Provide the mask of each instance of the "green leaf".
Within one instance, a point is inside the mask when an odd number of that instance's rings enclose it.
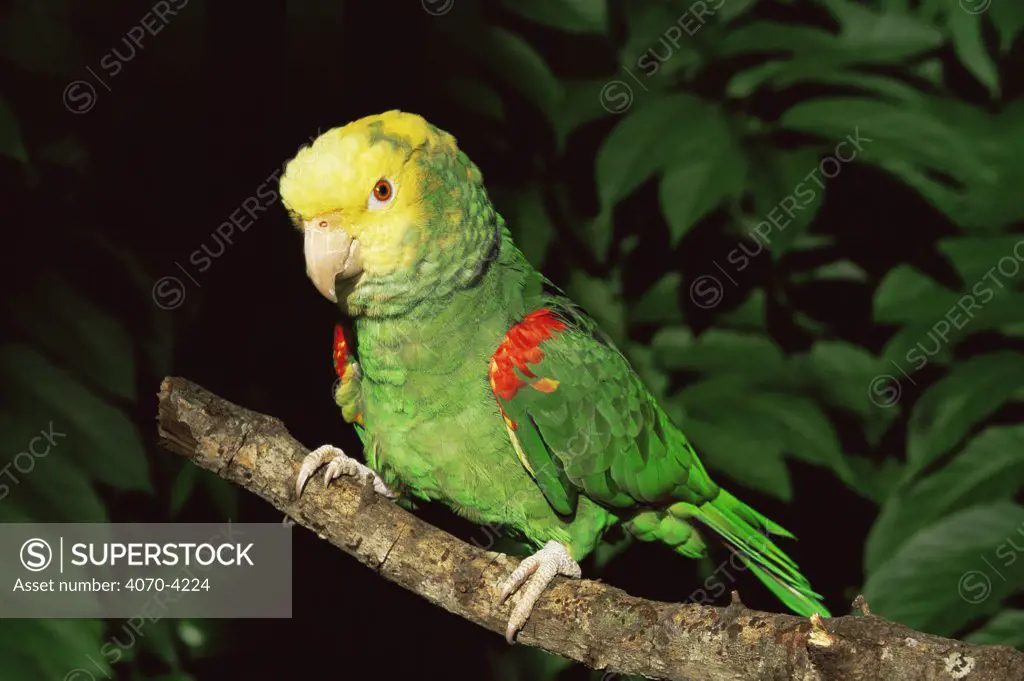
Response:
[[[808,59],[799,61],[779,60],[768,61],[739,72],[727,83],[726,90],[729,97],[735,99],[746,99],[762,87],[770,87],[775,91],[801,83],[808,82],[862,90],[867,94],[876,95],[897,103],[919,104],[924,94],[919,89],[887,76],[837,70],[833,60]]]
[[[1024,194],[1011,189],[1020,157],[1024,152],[1024,102],[1014,101],[995,114],[957,100],[922,94],[919,102],[893,103],[863,98],[844,98],[808,100],[794,106],[782,116],[779,122],[782,127],[818,133],[835,141],[857,129],[864,140],[864,152],[856,158],[891,173],[916,190],[958,225],[967,229],[995,231],[1024,216]]]
[[[718,47],[717,53],[720,57],[733,56],[749,53],[773,53],[782,52],[794,55],[803,54],[826,54],[835,49],[836,45],[835,35],[811,26],[761,21],[729,30]]]
[[[28,502],[34,511],[33,518],[37,522],[68,522],[101,523],[109,522],[106,508],[91,484],[87,476],[78,463],[59,456],[62,452],[57,447],[48,457],[37,464],[34,474],[25,476],[26,486],[30,488],[40,503],[35,504]]]
[[[566,291],[577,303],[593,316],[600,326],[613,340],[618,345],[622,345],[626,338],[626,313],[621,294],[621,284],[616,274],[609,278],[593,277],[578,269],[571,273]]]
[[[612,242],[614,230],[614,222],[611,208],[603,210],[586,224],[584,228],[587,242],[591,249],[593,254],[598,261],[603,263],[607,260]]]
[[[43,656],[33,656],[21,649],[15,648],[5,650],[0,646],[0,664],[9,678],[14,679],[61,678],[62,670],[67,669],[61,663]],[[15,643],[18,639],[16,629],[22,627],[21,623],[29,620],[5,620],[3,624],[4,628],[4,637],[9,637],[8,630],[15,629],[10,635]]]
[[[687,94],[677,94],[658,99],[630,110],[608,135],[598,151],[596,161],[596,179],[599,201],[603,207],[611,207],[657,173],[689,147],[699,147],[700,141],[691,137],[696,132],[701,132],[716,125],[716,112],[702,100]]]
[[[638,299],[632,302],[627,308],[627,313],[630,323],[635,324],[641,323],[678,324],[683,322],[683,316],[679,304],[679,291],[682,281],[682,275],[677,272],[670,272],[659,280],[646,292]]]
[[[695,41],[687,34],[695,34],[701,28],[684,6],[675,8],[666,3],[626,2],[625,13],[627,35],[618,52],[618,62],[630,78],[621,80],[631,88],[638,87],[646,93],[671,88],[677,81],[690,79],[704,62],[705,58]]]
[[[719,9],[715,10],[715,20],[718,22],[727,23],[732,21],[746,13],[756,5],[758,0],[733,0],[723,4]]]
[[[976,284],[983,282],[987,279],[994,286],[1005,286],[1011,288],[1021,288],[1024,284],[1024,277],[1017,277],[1024,261],[1024,242],[1019,234],[1011,235],[989,235],[981,237],[974,236],[945,238],[936,242],[936,248],[946,256],[957,270],[968,291]],[[994,279],[1000,283],[992,283]]]
[[[963,638],[967,642],[979,645],[1000,645],[1024,649],[1024,610],[1008,609],[999,612],[982,627]]]
[[[541,54],[531,45],[514,33],[499,27],[490,27],[482,38],[473,41],[478,57],[486,63],[495,77],[523,95],[534,104],[551,120],[556,120],[564,95],[562,84],[552,72]]]
[[[182,509],[192,493],[195,487],[197,476],[198,467],[187,462],[181,469],[175,479],[171,489],[170,506],[170,512],[172,516],[176,516]]]
[[[20,400],[0,413],[0,451],[8,452],[8,474],[5,481],[10,489],[8,507],[16,505],[23,509],[32,522],[107,522],[107,516],[103,504],[90,483],[81,463],[91,452],[78,452],[73,438],[68,438],[65,428],[51,419],[52,411],[30,398]]]
[[[914,477],[935,460],[956,446],[975,425],[996,411],[1024,385],[1024,355],[1008,352],[997,352],[971,358],[955,367],[942,379],[928,388],[914,406],[908,425],[908,464],[906,478]]]
[[[749,233],[756,234],[769,246],[773,257],[777,259],[787,252],[796,239],[810,227],[824,200],[824,178],[814,175],[819,167],[820,160],[811,149],[802,149],[797,151],[772,151],[764,163],[755,166],[758,181],[753,184],[752,192],[756,214],[754,220],[747,220],[745,226]]]
[[[869,534],[865,547],[865,568],[868,573],[873,572],[896,552],[899,547],[915,533],[946,515],[978,503],[1011,498],[1024,484],[1024,426],[989,428],[969,442],[962,452],[939,470],[887,500]]]
[[[28,523],[35,522],[34,513],[27,508],[20,504],[12,502],[0,505],[0,523]]]
[[[152,291],[154,276],[139,264],[137,255],[122,243],[110,240],[109,236],[101,233],[95,229],[82,227],[80,232],[84,246],[90,248],[86,257],[99,257],[108,262],[117,266],[116,272],[124,283],[124,290],[129,290],[140,296],[147,306],[152,306]],[[151,374],[162,377],[170,373],[173,357],[174,341],[177,336],[173,314],[152,314],[149,320],[151,328],[141,337],[133,338],[141,346],[143,361]],[[76,225],[76,232],[80,229]]]
[[[889,271],[876,290],[873,305],[873,315],[877,322],[886,323],[935,322],[955,306],[961,295],[939,284],[910,266],[900,265]]]
[[[614,84],[607,79],[591,79],[589,80],[568,80],[563,82],[565,93],[563,105],[559,109],[553,121],[558,141],[558,151],[562,152],[567,138],[577,127],[619,111],[619,107],[629,108],[631,101],[631,92]]]
[[[445,81],[445,88],[449,97],[467,110],[499,122],[505,122],[505,114],[504,105],[500,95],[491,87],[476,80],[454,76]]]
[[[854,475],[846,461],[834,428],[813,400],[790,395],[776,395],[764,394],[750,397],[760,412],[775,418],[781,426],[784,435],[785,451],[808,463],[828,467],[843,480],[849,482]]]
[[[489,651],[487,655],[487,668],[477,670],[477,676],[495,681],[521,681],[554,680],[560,677],[561,673],[574,663],[569,660],[538,649],[524,649],[523,654],[513,655],[503,654],[497,651]]]
[[[197,478],[200,485],[204,488],[223,518],[231,520],[238,518],[238,489],[212,472],[200,470]]]
[[[1000,229],[1024,215],[1024,196],[1005,192],[1010,177],[995,167],[999,160],[992,161],[990,168],[984,170],[985,175],[955,177],[956,172],[947,167],[922,168],[902,159],[891,156],[879,157],[877,165],[892,174],[897,176],[920,193],[950,220],[965,229],[991,232]],[[962,184],[964,188],[950,186],[949,182],[936,181],[934,177],[942,174],[953,176],[953,182]],[[966,161],[964,167],[987,161],[980,159]],[[1008,147],[1013,141],[1013,133],[1006,133],[1005,137]]]
[[[868,576],[863,593],[875,613],[915,629],[941,636],[950,636],[971,620],[991,614],[998,609],[1000,600],[1024,585],[1024,561],[1014,554],[1008,542],[1020,541],[1024,526],[1024,506],[1002,501],[959,511],[918,532],[905,542],[896,554]]]
[[[766,330],[767,298],[763,289],[756,289],[737,307],[733,310],[722,314],[719,318],[720,325],[737,329],[763,332]]]
[[[769,448],[778,445],[781,451],[790,453],[800,460],[828,467],[845,480],[851,480],[853,473],[846,461],[834,429],[813,401],[799,396],[770,392],[755,392],[749,377],[742,374],[729,375],[718,372],[713,379],[693,382],[675,394],[669,401],[684,410],[686,419],[698,419],[708,423],[740,429],[757,441],[764,441]]]
[[[179,666],[180,660],[176,646],[176,634],[173,620],[165,619],[154,623],[146,629],[143,641],[146,649],[153,652],[158,658],[170,666],[175,667]],[[182,679],[193,679],[190,675],[179,674],[178,677]],[[176,676],[172,674],[171,676],[162,678],[172,679]],[[187,464],[190,468],[196,468],[192,464]]]
[[[947,27],[951,33],[956,54],[963,65],[986,87],[993,98],[999,97],[1000,90],[998,70],[993,60],[987,53],[982,36],[982,15],[954,9],[948,13]]]
[[[204,645],[206,637],[202,629],[192,621],[184,619],[178,622],[177,627],[178,638],[190,649],[200,648]]]
[[[134,400],[136,394],[134,344],[122,322],[80,294],[64,276],[53,272],[46,272],[28,286],[23,295],[10,298],[6,306],[9,318],[37,343],[87,379],[92,387],[97,387],[125,400]],[[46,314],[39,314],[39,310],[47,310]]]
[[[509,10],[538,23],[572,33],[591,34],[606,34],[608,29],[608,13],[607,0],[504,0],[503,4]]]
[[[821,67],[809,69],[804,65],[784,60],[773,60],[764,62],[747,69],[738,72],[731,78],[726,87],[727,98],[738,100],[749,99],[760,87],[770,84],[778,87],[779,74],[789,74],[789,80],[799,80],[817,74]]]
[[[689,382],[672,396],[673,400],[679,402],[685,409],[689,413],[699,414],[711,418],[723,407],[727,410],[735,408],[740,404],[745,393],[750,390],[751,384],[749,378],[740,373],[717,374],[713,377]]]
[[[808,252],[831,247],[836,246],[836,241],[835,237],[828,235],[803,233],[799,235],[793,240],[792,249],[796,251],[803,251]]]
[[[535,183],[518,190],[494,192],[497,196],[495,202],[502,207],[502,212],[517,243],[529,262],[539,269],[542,265],[553,236],[553,228],[539,186]]]
[[[828,325],[809,315],[799,310],[794,310],[793,317],[793,321],[798,325],[815,336],[823,336],[828,334],[829,329]]]
[[[827,4],[840,21],[841,32],[838,37],[826,31],[809,26],[761,21],[728,32],[719,50],[720,55],[733,55],[747,53],[789,53],[795,58],[828,65],[834,70],[839,70],[842,66],[869,63],[889,63],[933,49],[941,45],[943,38],[941,31],[909,15],[879,14],[844,0],[828,0]]]
[[[943,61],[935,57],[923,59],[915,65],[910,65],[910,72],[915,76],[922,79],[933,86],[937,86],[941,84],[945,78],[944,71],[944,66]]]
[[[822,4],[828,7],[840,24],[839,46],[848,53],[864,52],[868,59],[882,61],[894,61],[939,47],[943,41],[942,33],[930,23],[910,13],[879,12],[850,0],[822,0]]]
[[[792,367],[802,378],[806,386],[816,394],[821,395],[828,404],[847,410],[864,418],[869,418],[886,413],[871,402],[868,393],[872,381],[883,372],[884,365],[880,359],[863,348],[844,341],[823,340],[815,342],[808,352],[793,358]]]
[[[760,423],[748,421],[741,416],[723,412],[716,421],[712,422],[694,418],[685,418],[682,423],[683,430],[698,451],[702,460],[707,466],[746,487],[760,491],[785,501],[790,501],[792,497],[792,487],[789,473],[782,456],[782,441],[772,424],[760,429]]]
[[[929,99],[925,105],[914,107],[864,98],[830,98],[806,100],[785,111],[779,122],[783,127],[821,134],[837,142],[859,131],[861,150],[856,158],[879,165],[883,159],[933,168],[963,180],[972,175],[979,177],[991,174],[991,170],[979,156],[978,147],[963,124],[981,125],[981,120],[955,120],[962,110],[943,100]],[[850,145],[843,152],[851,156],[854,147]],[[974,119],[978,118],[977,113],[970,113]]]
[[[687,327],[675,326],[661,329],[652,340],[651,344],[656,360],[662,367],[673,370],[694,370],[716,375],[735,373],[751,380],[773,378],[787,371],[784,355],[776,343],[769,337],[720,329],[710,329],[695,338]]]
[[[30,679],[38,677],[12,674],[12,653],[21,653],[24,658],[34,660],[47,674],[46,678],[61,679],[88,679],[88,675],[71,675],[72,670],[85,669],[90,673],[98,672],[108,678],[112,678],[110,665],[104,657],[98,653],[103,643],[103,626],[100,620],[60,620],[4,619],[2,624],[4,633],[0,637],[0,661],[3,665],[5,676],[12,679]]]
[[[879,464],[864,457],[848,455],[847,460],[853,473],[853,482],[846,485],[853,491],[880,506],[889,496],[898,483],[901,476],[903,467],[901,462],[892,458],[883,459]]]
[[[1024,7],[1021,3],[1005,2],[996,2],[991,6],[989,11],[992,23],[1000,37],[1000,51],[1005,53],[1009,51],[1016,37],[1020,35],[1021,30],[1024,26]]]
[[[56,368],[35,350],[20,344],[8,344],[0,348],[0,376],[5,376],[21,391],[36,398],[51,408],[57,430],[67,432],[69,442],[79,437],[84,438],[80,449],[90,453],[80,461],[86,470],[98,479],[118,489],[151,492],[146,454],[137,428],[122,411],[106,403],[67,374]]]
[[[22,142],[20,131],[17,120],[13,111],[4,99],[0,96],[0,155],[7,156],[23,163],[28,163],[28,154]]]
[[[917,385],[913,375],[929,364],[946,365],[952,362],[954,343],[959,337],[952,334],[943,335],[936,331],[933,323],[917,323],[906,326],[895,334],[886,345],[881,356],[889,361],[895,371],[888,370],[883,374],[902,385],[896,388],[900,393],[905,380],[908,384]],[[880,398],[885,391],[880,384],[878,393],[872,393]],[[888,407],[892,405],[885,404],[880,406]]]
[[[857,264],[846,258],[828,263],[805,274],[794,274],[793,281],[801,283],[808,283],[822,281],[844,281],[860,283],[866,282],[868,277],[867,272]]]
[[[922,91],[901,81],[886,76],[854,72],[837,72],[833,70],[828,72],[814,74],[814,80],[822,84],[845,87],[857,88],[865,91],[870,94],[886,98],[893,102],[903,104],[919,104],[922,98]],[[777,85],[788,85],[793,83],[788,79],[780,78]]]
[[[972,286],[972,293],[953,297],[945,311],[923,320],[917,320],[909,323],[890,339],[882,353],[883,357],[898,367],[900,371],[911,375],[930,363],[941,364],[949,363],[953,356],[953,349],[968,336],[986,331],[997,330],[1008,333],[1011,328],[1024,322],[1024,294],[1003,290],[988,283]],[[934,297],[922,297],[922,306],[940,302],[947,293],[936,293]]]
[[[233,648],[237,649],[237,634],[235,630],[230,629],[230,623],[223,620],[199,619],[174,620],[177,636],[188,649],[188,657],[193,660],[214,658]]]
[[[706,215],[725,200],[738,198],[746,184],[746,160],[740,151],[733,144],[729,130],[716,119],[710,119],[698,130],[691,131],[695,139],[701,140],[701,149],[694,149],[678,157],[665,172],[659,187],[659,199],[661,208],[669,227],[672,246],[677,245],[684,235]]]

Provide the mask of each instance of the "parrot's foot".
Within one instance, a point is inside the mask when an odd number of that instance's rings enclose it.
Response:
[[[323,445],[311,451],[303,460],[296,481],[296,500],[300,497],[305,484],[315,471],[325,464],[327,465],[324,477],[325,488],[333,480],[343,475],[355,476],[363,480],[372,479],[375,492],[390,498],[394,498],[398,495],[390,489],[376,472],[363,464],[345,454],[340,448],[330,445]]]
[[[500,605],[529,580],[529,584],[523,589],[509,619],[506,631],[506,639],[509,644],[513,643],[515,635],[523,626],[529,617],[538,599],[557,574],[578,580],[581,576],[581,567],[569,554],[565,546],[557,541],[547,541],[544,547],[534,554],[524,559],[513,573],[503,582],[496,605]]]

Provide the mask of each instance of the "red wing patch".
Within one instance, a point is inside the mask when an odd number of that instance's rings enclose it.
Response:
[[[526,383],[519,375],[529,378],[537,378],[527,365],[539,363],[545,355],[538,345],[568,327],[550,310],[545,308],[532,312],[508,331],[505,338],[492,356],[489,372],[490,385],[496,397],[505,400],[511,400]],[[531,383],[533,387],[544,392],[553,392],[559,383],[549,378],[542,378]],[[514,430],[517,426],[501,409],[502,413],[510,428]]]
[[[334,362],[335,370],[339,379],[344,378],[344,374],[349,360],[349,354],[346,341],[343,330],[340,324],[336,324],[334,332]]]
[[[335,326],[334,337],[334,349],[333,353],[335,370],[339,380],[335,385],[335,389],[339,385],[343,387],[350,385],[353,380],[357,380],[355,370],[357,365],[350,363],[350,355],[343,329],[339,323]],[[352,420],[361,427],[365,425],[364,418],[361,412],[357,412]],[[349,398],[341,398],[345,401]],[[339,406],[343,405],[339,401]]]

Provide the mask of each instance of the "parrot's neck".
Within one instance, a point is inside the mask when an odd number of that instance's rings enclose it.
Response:
[[[356,317],[355,324],[357,352],[364,380],[376,384],[428,390],[436,382],[458,376],[471,380],[480,380],[469,367],[478,367],[485,377],[490,358],[511,326],[524,315],[523,282],[535,273],[510,240],[506,240],[498,257],[473,285],[458,290],[438,300],[427,299],[406,314],[401,315]]]

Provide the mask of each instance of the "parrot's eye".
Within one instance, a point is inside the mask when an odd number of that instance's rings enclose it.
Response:
[[[392,183],[386,178],[381,178],[375,185],[368,200],[368,207],[372,209],[375,208],[382,208],[390,204],[394,197],[395,192]]]

